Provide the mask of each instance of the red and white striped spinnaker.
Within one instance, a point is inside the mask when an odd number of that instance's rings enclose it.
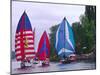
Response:
[[[26,13],[27,12],[24,12],[19,21],[16,32],[15,37],[15,48],[16,60],[18,61],[29,60],[34,58],[35,57],[34,42],[35,30],[35,28],[33,32],[32,29],[30,21]]]

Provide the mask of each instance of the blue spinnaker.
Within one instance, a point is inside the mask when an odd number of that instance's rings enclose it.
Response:
[[[75,50],[75,44],[74,40],[73,31],[71,26],[66,19],[65,17],[61,23],[60,23],[56,33],[56,38],[55,47],[59,56],[62,58],[64,57],[62,56],[67,57],[71,54],[74,54]]]

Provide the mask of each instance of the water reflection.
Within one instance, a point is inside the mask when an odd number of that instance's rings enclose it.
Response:
[[[65,71],[74,70],[78,70],[91,69],[95,69],[96,67],[95,62],[86,62],[82,61],[74,62],[67,64],[62,64],[55,62],[51,62],[49,67],[40,67],[36,65],[33,67],[25,69],[22,69],[18,68],[19,63],[18,63],[15,61],[13,61],[12,64],[12,71],[13,75],[15,73],[30,73],[41,72],[45,72],[58,71],[63,71],[67,70]],[[16,62],[16,66],[15,64]]]

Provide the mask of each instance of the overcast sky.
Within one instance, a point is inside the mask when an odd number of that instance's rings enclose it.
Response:
[[[41,36],[45,29],[48,32],[46,33],[50,33],[50,29],[49,31],[50,27],[53,27],[51,26],[56,25],[60,23],[65,16],[66,18],[71,25],[74,22],[79,21],[79,19],[80,15],[84,14],[85,10],[85,6],[73,5],[69,5],[55,4],[39,3],[28,2],[24,2],[12,1],[12,50],[15,50],[14,43],[15,45],[15,34],[17,26],[18,23],[20,18],[24,11],[26,12],[30,20],[32,27],[33,30],[35,26],[35,31],[36,29],[35,34],[36,34],[35,37],[35,50],[37,50],[38,44],[39,41]]]

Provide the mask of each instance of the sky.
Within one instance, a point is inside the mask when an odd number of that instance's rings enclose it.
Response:
[[[20,18],[24,11],[26,12],[28,16],[32,26],[32,29],[36,28],[35,29],[35,50],[37,51],[39,41],[44,31],[46,30],[47,34],[51,33],[50,32],[50,29],[51,27],[60,23],[61,23],[61,22],[65,16],[66,18],[70,24],[71,26],[72,24],[72,23],[80,21],[79,19],[80,15],[84,14],[85,10],[85,6],[76,5],[72,5],[56,4],[42,3],[26,2],[24,2],[12,1],[12,49],[14,52],[15,48],[15,34],[18,23]],[[49,35],[48,36],[49,38]]]

